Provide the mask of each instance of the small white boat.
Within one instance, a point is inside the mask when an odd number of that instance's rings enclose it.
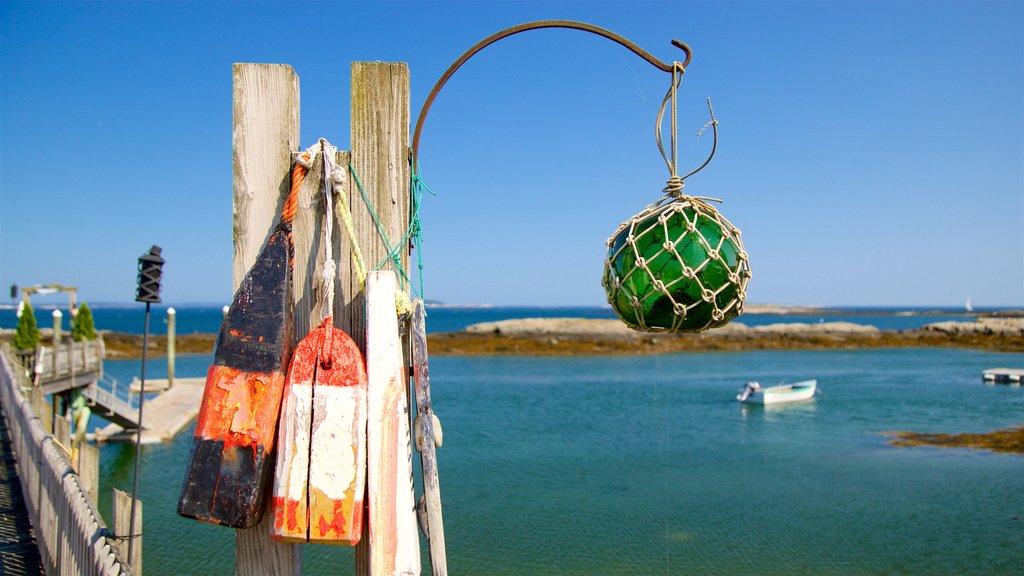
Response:
[[[809,380],[791,384],[762,388],[759,383],[755,381],[747,382],[743,390],[737,397],[738,401],[754,404],[777,404],[804,401],[812,399],[816,391],[816,380]]]

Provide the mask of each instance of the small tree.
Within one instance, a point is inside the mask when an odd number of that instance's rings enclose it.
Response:
[[[96,340],[96,334],[93,317],[90,309],[87,304],[83,302],[79,307],[77,315],[72,324],[72,332],[71,334],[73,341],[78,342],[85,340]]]
[[[34,350],[39,343],[41,335],[37,326],[33,308],[30,304],[26,302],[23,310],[18,322],[13,341],[14,349],[21,350]]]

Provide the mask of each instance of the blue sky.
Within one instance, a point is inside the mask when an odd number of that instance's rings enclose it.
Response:
[[[695,50],[679,101],[682,168],[699,165],[712,141],[694,136],[707,120],[704,98],[712,97],[721,132],[718,155],[709,167],[688,181],[688,193],[723,198],[722,213],[742,229],[753,272],[750,303],[957,306],[969,295],[976,306],[1024,306],[1024,6],[1021,2],[577,3],[416,2],[400,3],[1,3],[0,14],[0,285],[4,299],[11,283],[57,282],[78,285],[83,300],[126,303],[134,297],[136,259],[154,243],[165,248],[164,302],[228,302],[231,296],[231,65],[235,62],[290,63],[300,76],[303,146],[321,137],[348,148],[349,64],[360,60],[407,61],[411,70],[413,118],[437,77],[468,47],[493,32],[526,21],[555,18],[587,21],[624,35],[665,61],[680,57],[670,39],[684,40]],[[540,30],[507,39],[484,50],[455,75],[432,108],[422,139],[421,166],[432,190],[423,210],[426,297],[456,303],[599,305],[605,301],[600,279],[605,240],[622,221],[658,198],[668,174],[654,144],[653,125],[669,77],[608,40],[571,30]]]

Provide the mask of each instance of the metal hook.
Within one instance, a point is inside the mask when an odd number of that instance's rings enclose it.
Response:
[[[664,63],[626,38],[605,29],[586,23],[564,20],[543,20],[517,25],[498,32],[482,40],[468,50],[455,61],[438,80],[427,97],[419,113],[413,136],[411,152],[414,172],[418,155],[419,141],[425,119],[434,100],[449,78],[469,59],[484,48],[502,39],[525,31],[546,28],[561,28],[583,30],[607,38],[627,48],[657,68],[665,72],[673,73],[677,63]],[[685,59],[680,65],[684,70],[692,58],[692,51],[686,43],[678,40],[671,40],[672,45],[682,50],[685,54]]]

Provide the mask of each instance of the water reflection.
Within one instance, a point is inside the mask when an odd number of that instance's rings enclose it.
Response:
[[[788,416],[803,415],[811,415],[816,411],[817,405],[816,397],[811,399],[799,402],[772,404],[758,404],[740,403],[741,416],[745,421],[749,418],[763,417],[765,421],[783,421],[790,418]]]

